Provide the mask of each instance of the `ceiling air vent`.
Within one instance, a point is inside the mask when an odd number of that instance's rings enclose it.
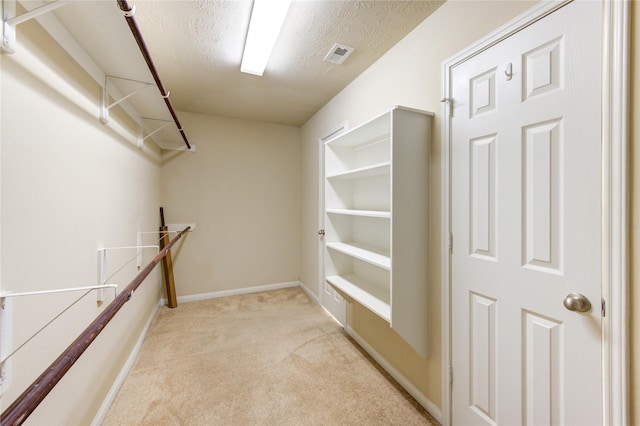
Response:
[[[342,64],[351,53],[353,52],[354,48],[336,43],[333,46],[326,56],[325,55],[324,61],[326,61],[337,64]]]

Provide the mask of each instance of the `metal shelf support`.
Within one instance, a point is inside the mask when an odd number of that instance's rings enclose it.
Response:
[[[142,259],[142,250],[152,248],[159,252],[160,248],[159,245],[138,245],[134,246],[114,247],[100,248],[97,250],[98,258],[98,287],[103,287],[98,290],[98,303],[102,303],[104,299],[104,287],[109,286],[108,282],[110,278],[121,270],[131,261],[136,260],[137,269],[140,271]],[[137,254],[113,273],[109,276],[107,276],[107,252],[110,250],[130,250],[135,249]]]
[[[109,75],[105,75],[105,79],[102,92],[102,102],[100,114],[100,120],[103,124],[107,124],[109,120],[109,110],[113,107],[148,88],[156,86],[152,83]],[[109,102],[110,98],[109,91],[109,79],[115,79],[132,82],[143,86],[139,89],[133,91],[110,104]]]
[[[16,35],[16,26],[21,23],[25,22],[63,6],[71,2],[60,0],[51,2],[24,13],[20,15],[16,16],[15,12],[16,8],[16,0],[2,0],[3,16],[3,22],[2,47],[7,53],[15,53]]]

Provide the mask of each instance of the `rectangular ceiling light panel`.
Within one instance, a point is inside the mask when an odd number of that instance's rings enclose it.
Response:
[[[279,34],[290,6],[291,0],[254,0],[250,22],[241,67],[241,71],[243,72],[262,76]]]

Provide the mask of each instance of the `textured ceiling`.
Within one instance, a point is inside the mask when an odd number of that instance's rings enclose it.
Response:
[[[263,76],[240,73],[240,66],[252,5],[252,0],[215,1],[206,0],[130,0],[136,7],[135,17],[165,87],[171,94],[171,102],[176,110],[297,126],[302,125],[340,91],[441,5],[441,0],[395,1],[379,0],[357,1],[293,0],[284,26]],[[153,81],[115,0],[78,0],[56,10],[54,14],[107,75],[148,81]],[[146,117],[166,117],[168,113],[162,110],[163,102],[154,101],[149,111],[141,96],[137,96],[128,101]],[[335,42],[355,49],[342,65],[322,61]],[[30,11],[40,1],[20,0]],[[125,94],[124,80],[110,79]]]
[[[164,83],[171,92],[171,100],[177,110],[300,126],[357,76],[435,10],[443,2],[437,1],[293,1],[273,54],[262,77],[241,73],[239,69],[252,5],[252,1],[192,1],[136,0],[136,18]],[[341,66],[322,61],[335,42],[350,46],[356,49]]]

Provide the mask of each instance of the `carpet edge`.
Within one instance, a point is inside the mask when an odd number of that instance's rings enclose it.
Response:
[[[139,336],[137,341],[120,371],[104,399],[91,423],[92,426],[101,425],[108,411],[128,376],[142,348],[144,341],[157,314],[160,307],[167,303],[163,300],[159,300],[149,317],[142,331]]]
[[[431,416],[441,424],[443,423],[442,418],[442,410],[434,403],[415,386],[401,373],[395,368],[378,352],[359,335],[351,326],[348,325],[344,327],[348,335],[354,339],[382,368],[400,384],[414,399],[428,411]]]

